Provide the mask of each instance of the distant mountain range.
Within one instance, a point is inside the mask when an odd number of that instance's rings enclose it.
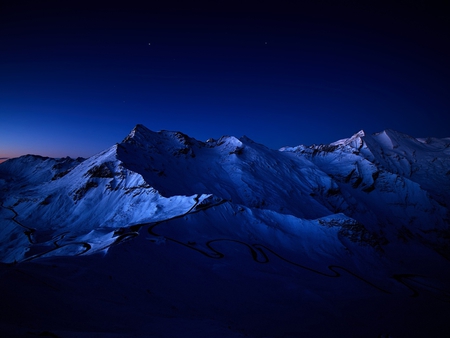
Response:
[[[30,155],[8,160],[0,165],[0,280],[1,297],[0,330],[10,336],[51,335],[61,337],[298,337],[447,337],[450,332],[447,322],[450,315],[450,138],[419,139],[391,130],[369,135],[361,131],[349,138],[326,145],[298,146],[272,150],[249,139],[226,136],[201,142],[179,132],[154,132],[138,124],[123,141],[88,159],[52,158]]]

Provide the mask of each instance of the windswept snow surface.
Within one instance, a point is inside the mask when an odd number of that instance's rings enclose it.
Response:
[[[154,337],[400,337],[447,336],[450,332],[446,323],[450,314],[450,213],[450,139],[418,139],[390,130],[371,135],[361,131],[349,138],[326,145],[287,147],[274,151],[247,138],[227,136],[202,142],[179,132],[154,132],[138,124],[123,141],[88,159],[51,159],[30,155],[0,163],[0,287],[2,299],[0,329],[6,336],[113,337],[131,336]]]

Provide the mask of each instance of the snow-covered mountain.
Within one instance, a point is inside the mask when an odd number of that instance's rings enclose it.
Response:
[[[46,334],[63,337],[120,337],[124,336],[185,337],[341,337],[398,337],[447,336],[450,332],[446,320],[450,314],[450,139],[418,139],[390,130],[367,136],[362,130],[349,138],[326,145],[298,146],[272,150],[249,139],[227,136],[202,142],[179,132],[154,132],[138,124],[123,141],[88,159],[54,159],[31,155],[9,160],[0,165],[0,283],[3,301],[0,323],[0,331],[19,336]]]

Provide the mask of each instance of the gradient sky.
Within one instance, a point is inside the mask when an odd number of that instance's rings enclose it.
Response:
[[[390,128],[418,137],[450,137],[450,121],[449,12],[429,1],[397,1],[395,6],[375,1],[297,1],[297,7],[280,5],[277,1],[252,3],[248,2],[212,1],[209,7],[186,1],[161,5],[134,6],[132,1],[111,2],[105,7],[80,4],[70,5],[65,1],[3,1],[0,10],[0,158],[20,156],[29,153],[55,157],[88,157],[122,140],[138,122],[153,130],[179,130],[200,140],[228,135],[246,136],[273,149],[288,145],[327,143],[350,136],[361,129],[371,133]]]

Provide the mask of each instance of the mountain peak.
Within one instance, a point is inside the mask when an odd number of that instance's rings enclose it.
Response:
[[[344,145],[352,145],[355,147],[360,147],[363,142],[362,138],[366,137],[367,136],[364,130],[361,130],[359,131],[349,138],[341,139],[330,144],[331,145],[335,146]]]
[[[132,140],[137,141],[143,139],[148,139],[153,132],[142,124],[136,124],[136,125],[122,142],[123,143],[127,143],[131,141]]]
[[[134,135],[133,136],[137,134],[144,134],[144,135],[152,132],[151,130],[146,127],[142,124],[136,124],[136,125],[132,130],[130,133],[130,135]]]
[[[358,137],[362,137],[366,136],[366,135],[365,131],[361,129],[361,130],[357,132],[357,133],[353,135],[354,138]]]

